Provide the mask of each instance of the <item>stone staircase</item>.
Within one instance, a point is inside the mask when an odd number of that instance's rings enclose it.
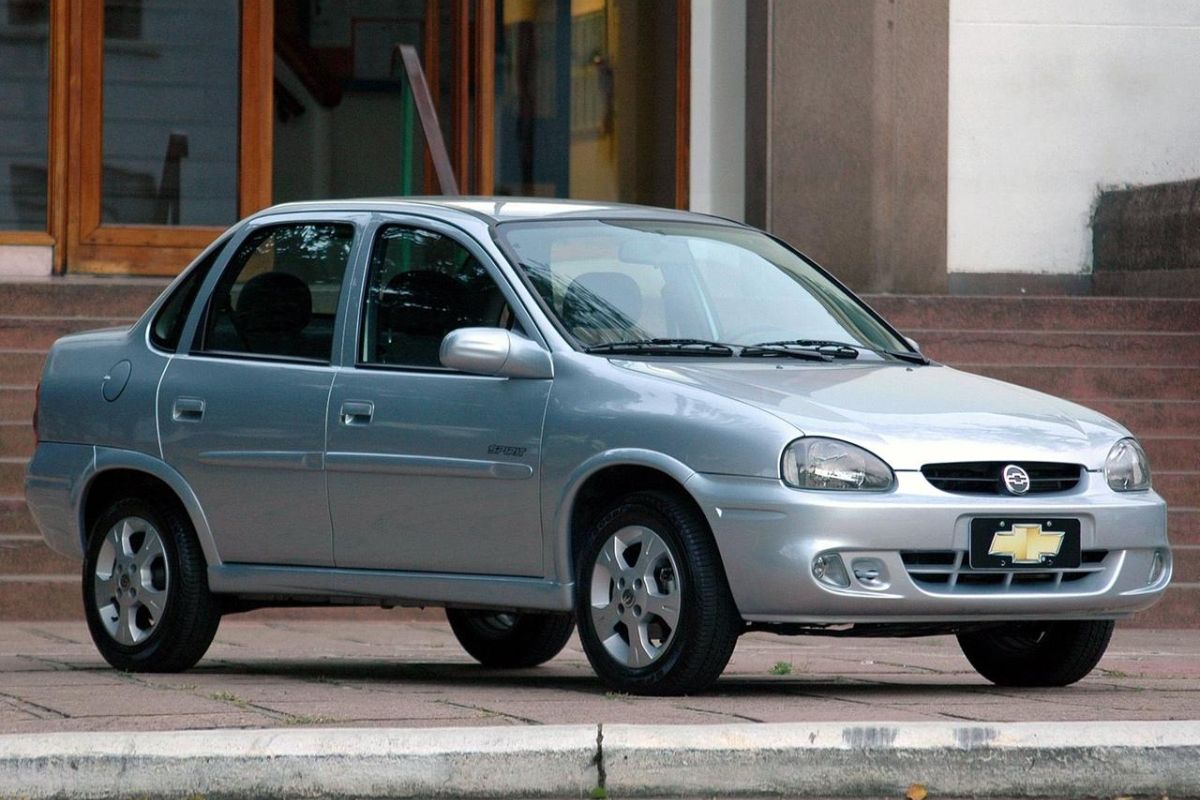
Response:
[[[876,295],[865,299],[936,359],[961,368],[1064,396],[1119,419],[1140,437],[1153,461],[1155,488],[1168,499],[1171,539],[1176,551],[1176,582],[1163,602],[1130,623],[1145,626],[1200,628],[1200,300],[1085,297],[996,297]],[[36,385],[47,349],[56,337],[72,331],[129,323],[161,292],[161,280],[69,278],[36,282],[0,282],[0,619],[80,618],[82,612],[77,562],[53,554],[42,544],[22,500],[23,473],[35,442],[30,422]]]
[[[162,290],[164,282],[158,280],[73,278],[32,281],[0,281],[0,620],[83,619],[78,562],[54,553],[45,546],[23,502],[23,474],[36,442],[31,423],[35,390],[48,349],[56,338],[71,332],[132,323]]]

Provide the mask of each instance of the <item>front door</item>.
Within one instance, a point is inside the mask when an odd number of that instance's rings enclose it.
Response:
[[[348,223],[304,223],[259,226],[242,240],[220,276],[196,326],[195,342],[189,353],[172,358],[159,389],[158,414],[164,459],[184,476],[196,494],[207,517],[220,558],[227,563],[331,565],[333,560],[331,527],[323,466],[326,406],[335,371],[331,364],[340,293],[355,236],[355,227]]]
[[[482,251],[441,229],[385,223],[375,235],[353,366],[337,373],[329,403],[326,463],[337,567],[541,577],[543,573],[539,494],[539,470],[542,424],[551,382],[467,375],[442,367],[437,354],[444,334],[461,327],[498,326],[524,331],[511,300]]]

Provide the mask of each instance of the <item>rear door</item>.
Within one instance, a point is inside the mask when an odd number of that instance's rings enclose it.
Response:
[[[207,516],[220,557],[224,562],[294,565],[332,565],[332,534],[323,466],[326,408],[334,376],[334,346],[343,324],[338,311],[361,220],[334,218],[257,225],[244,234],[224,268],[211,275],[201,295],[210,299],[188,319],[191,347],[170,361],[159,389],[158,420],[164,458],[189,481]]]
[[[442,367],[437,355],[444,334],[461,327],[500,326],[528,334],[532,327],[493,264],[470,238],[436,222],[396,222],[382,223],[373,238],[358,331],[348,331],[354,357],[336,377],[329,403],[327,469],[337,567],[540,577],[543,573],[539,486],[542,427],[551,381],[469,375]]]

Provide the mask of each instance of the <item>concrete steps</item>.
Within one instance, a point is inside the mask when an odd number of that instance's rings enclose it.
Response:
[[[999,331],[992,330],[972,331],[908,329],[905,333],[917,340],[926,352],[947,363],[969,362],[983,364],[1020,364],[1024,366],[1143,366],[1149,364],[1160,366],[1191,366],[1200,361],[1200,333],[1121,332]]]
[[[974,359],[961,362],[945,362],[955,367],[996,379],[1017,384],[1086,404],[1093,400],[1194,400],[1200,396],[1200,367],[1115,366],[1099,366],[1086,364],[1059,366],[996,364]],[[941,360],[936,351],[928,351],[928,355]]]
[[[0,576],[72,574],[79,572],[80,562],[56,553],[48,548],[38,533],[27,534],[0,534]]]
[[[37,280],[32,279],[22,280],[13,279],[0,281],[0,314],[7,315],[63,318],[68,317],[107,317],[138,318],[162,292],[168,282],[158,279],[83,277],[70,276]]]
[[[129,318],[111,317],[86,317],[48,318],[24,316],[0,316],[0,349],[47,349],[60,337],[75,332],[120,326],[125,327],[133,321]]]
[[[11,421],[27,422],[31,420],[35,402],[34,385],[22,386],[0,385],[0,421]]]
[[[9,348],[11,349],[0,349],[0,385],[18,385],[32,388],[39,382],[48,349]]]
[[[1140,331],[1178,333],[1183,332],[1200,333],[1199,301],[1192,299],[1093,297],[867,295],[864,299],[893,325],[907,333],[914,330],[1090,331]]]

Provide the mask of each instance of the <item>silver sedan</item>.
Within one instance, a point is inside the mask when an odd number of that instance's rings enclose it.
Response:
[[[1171,579],[1165,503],[1154,491],[1142,447],[1120,424],[1078,405],[934,363],[821,267],[764,232],[712,217],[659,209],[574,202],[479,198],[349,201],[276,206],[237,224],[197,258],[132,328],[71,335],[53,346],[39,387],[38,446],[26,480],[27,500],[50,546],[82,559],[87,622],[99,651],[115,667],[132,670],[186,670],[204,655],[224,614],[272,605],[442,605],[461,644],[485,666],[526,668],[553,658],[576,629],[595,672],[614,689],[643,693],[694,693],[717,680],[742,632],[884,636],[954,634],[983,677],[1009,685],[1065,685],[1084,677],[1101,659],[1116,620],[1154,604]]]

